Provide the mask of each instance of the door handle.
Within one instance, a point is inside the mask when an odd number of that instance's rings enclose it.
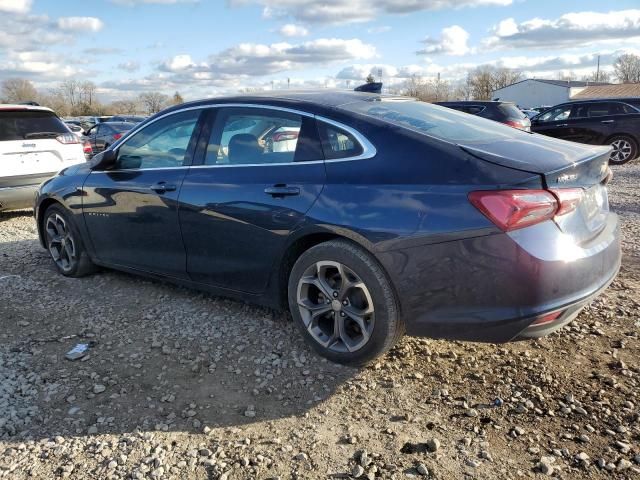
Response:
[[[557,125],[557,127],[566,127],[569,125],[567,124],[561,124]]]
[[[274,197],[296,196],[300,194],[300,187],[294,187],[278,184],[271,187],[265,188],[264,192]]]
[[[154,184],[149,187],[149,189],[157,193],[164,193],[174,191],[176,190],[176,186],[171,184],[167,184],[167,183],[163,181],[164,182],[159,182]]]
[[[600,122],[603,124],[610,124],[614,123],[614,120],[604,120]]]

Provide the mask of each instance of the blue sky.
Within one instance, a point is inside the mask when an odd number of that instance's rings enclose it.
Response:
[[[368,72],[382,70],[386,85],[399,85],[412,75],[429,78],[439,75],[455,83],[473,67],[484,64],[517,68],[532,76],[551,78],[570,71],[579,76],[593,71],[597,54],[601,55],[603,69],[610,70],[613,59],[622,52],[640,53],[640,6],[637,1],[455,0],[253,0],[95,0],[85,2],[65,0],[0,0],[0,80],[17,76],[30,79],[40,88],[53,88],[63,79],[91,80],[99,86],[99,94],[106,99],[133,97],[144,91],[181,92],[187,99],[253,88],[283,87],[289,78],[293,87],[353,86],[363,81]]]

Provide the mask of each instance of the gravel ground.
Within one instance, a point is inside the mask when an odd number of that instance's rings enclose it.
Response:
[[[473,478],[496,479],[549,476],[567,479],[594,478],[640,478],[640,249],[640,162],[616,169],[610,191],[611,207],[622,216],[624,258],[620,277],[569,326],[546,339],[497,346],[406,338],[380,362],[360,370],[333,365],[313,354],[283,314],[108,270],[79,280],[59,276],[37,241],[35,225],[29,212],[0,214],[0,478],[151,478],[290,479],[339,478]],[[78,342],[95,342],[88,356],[72,363],[63,355]]]

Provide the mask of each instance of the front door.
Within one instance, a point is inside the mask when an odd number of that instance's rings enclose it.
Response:
[[[572,107],[569,103],[552,109],[536,117],[532,122],[532,131],[557,138],[567,139],[571,134],[568,122]]]
[[[106,171],[93,171],[84,183],[83,213],[97,259],[104,263],[177,277],[186,277],[186,259],[178,218],[178,198],[183,181],[191,163],[198,133],[201,110],[192,110],[172,114],[149,124],[126,140],[118,147],[116,166]]]
[[[300,224],[320,193],[325,183],[325,167],[313,117],[262,107],[225,107],[217,109],[211,119],[209,139],[202,148],[201,165],[192,167],[185,178],[180,199],[180,218],[187,256],[187,270],[193,280],[219,287],[253,293],[260,293],[265,289],[275,260],[282,251],[289,233]]]

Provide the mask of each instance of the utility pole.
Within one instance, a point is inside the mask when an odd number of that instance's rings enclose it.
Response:
[[[287,81],[287,89],[290,89],[290,79],[288,76]]]

